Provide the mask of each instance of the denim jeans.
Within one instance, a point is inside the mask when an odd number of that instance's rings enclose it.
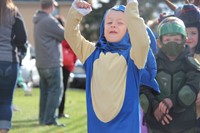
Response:
[[[10,129],[11,127],[12,111],[12,107],[13,95],[16,84],[17,77],[18,65],[17,63],[7,62],[0,61],[0,129]]]
[[[58,107],[60,103],[62,94],[63,93],[62,90],[63,85],[62,84],[62,71],[61,67],[58,67],[54,68],[45,69],[41,68],[38,68],[38,70],[40,77],[40,93],[39,112],[39,123],[42,124],[52,124],[56,123],[56,110]]]

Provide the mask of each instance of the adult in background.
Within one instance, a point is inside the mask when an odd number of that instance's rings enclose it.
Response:
[[[17,8],[14,4],[12,0],[0,0],[0,53],[0,133],[6,133],[11,129],[12,109],[12,105],[14,89],[16,84],[18,71],[19,63],[18,51],[26,51],[26,46],[25,46],[27,39],[27,37],[23,21],[19,12]]]
[[[62,117],[66,118],[70,118],[70,116],[64,112],[65,108],[66,94],[66,93],[68,86],[67,87],[70,73],[71,72],[74,70],[76,59],[77,61],[77,57],[76,56],[70,47],[67,41],[65,40],[62,41],[63,55],[63,68],[62,66],[63,74],[63,94],[62,99],[60,105],[58,109],[58,118],[62,118]]]
[[[53,12],[57,3],[55,0],[41,0],[41,10],[37,11],[33,18],[34,28],[35,51],[36,53],[36,66],[38,70],[40,78],[40,91],[39,114],[39,124],[44,125],[51,125],[64,126],[64,124],[59,124],[61,123],[57,122],[55,114],[60,102],[62,94],[62,86],[63,88],[62,81],[62,64],[61,47],[60,43],[64,38],[64,29],[62,25],[60,24],[56,18],[52,16],[52,12]]]
[[[77,58],[75,54],[71,48],[66,40],[64,40],[61,42],[62,46],[63,64],[62,71],[63,69],[63,93],[61,102],[58,109],[58,118],[63,118],[61,117],[67,118],[71,117],[69,115],[64,113],[65,107],[66,95],[67,87],[69,86],[67,86],[69,78],[70,72],[72,72],[74,70],[76,59],[77,61]],[[59,21],[62,26],[64,26],[64,17],[63,17],[59,15],[57,16],[56,17],[58,21]]]

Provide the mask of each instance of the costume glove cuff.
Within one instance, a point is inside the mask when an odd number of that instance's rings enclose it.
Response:
[[[132,3],[133,2],[138,4],[138,0],[127,0],[127,3]]]
[[[92,11],[92,8],[90,7],[90,8],[79,8],[79,7],[77,7],[76,3],[81,0],[75,0],[73,1],[72,6],[73,8],[75,8],[79,13],[82,14],[83,16],[85,16],[88,14]],[[82,1],[82,0],[81,1]]]

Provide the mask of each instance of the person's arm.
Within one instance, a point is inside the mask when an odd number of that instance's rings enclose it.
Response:
[[[141,85],[140,88],[140,98],[141,106],[142,106],[145,113],[150,109],[152,113],[153,112],[155,108],[159,105],[159,102],[156,98],[157,94],[158,96],[159,94],[160,93],[154,90],[148,86],[144,85]]]
[[[147,69],[150,73],[151,74],[151,78],[149,79],[153,80],[156,76],[157,72],[157,66],[155,57],[151,49],[150,48],[148,55],[146,64],[147,68]]]
[[[195,102],[200,88],[199,89],[200,77],[199,71],[191,71],[186,74],[186,76],[187,78],[185,82],[185,85],[180,88],[177,93],[176,103],[174,103],[180,107],[185,108],[186,108],[193,104]]]
[[[25,28],[24,23],[20,14],[18,12],[17,15],[15,17],[15,22],[12,28],[12,35],[14,43],[18,47],[24,48],[25,47],[26,49],[27,35]]]
[[[169,8],[173,11],[177,10],[175,9],[177,8],[175,4],[174,4],[169,0],[164,0],[164,1]]]
[[[22,59],[26,56],[26,54],[28,45],[27,40],[27,34],[25,28],[24,23],[20,14],[18,12],[15,17],[15,22],[12,28],[12,36],[11,34],[12,40],[12,44],[16,45],[18,53],[19,58],[19,62],[21,66]]]
[[[200,76],[199,72],[195,71],[191,71],[187,73],[185,77],[187,77],[186,78],[183,85],[174,93],[167,97],[163,97],[161,101],[162,103],[164,100],[164,105],[168,107],[167,111],[168,110],[169,110],[173,107],[179,106],[177,107],[182,108],[187,108],[194,104],[196,100],[199,90]],[[165,101],[168,100],[169,102]],[[159,99],[161,99],[160,97]],[[164,110],[163,112],[165,112]]]
[[[60,24],[56,18],[54,18],[48,17],[45,22],[47,23],[42,27],[45,27],[46,31],[47,29],[46,34],[50,37],[51,37],[60,42],[63,40],[64,40],[64,27]]]
[[[199,119],[200,117],[200,91],[199,91],[197,96],[196,105],[197,119]]]
[[[157,44],[155,35],[151,29],[147,26],[146,29],[147,27],[147,31],[150,38],[151,44],[150,42],[150,47],[152,50],[152,51],[154,54],[158,52],[157,46],[156,42]]]
[[[65,38],[68,42],[70,46],[82,63],[84,63],[87,58],[93,52],[95,47],[95,43],[90,42],[83,37],[80,32],[80,21],[81,21],[83,16],[88,14],[91,10],[91,5],[90,7],[86,1],[80,1],[82,5],[83,4],[86,4],[86,6],[89,6],[85,8],[83,5],[83,8],[79,7],[80,5],[80,3],[77,3],[76,0],[73,3],[71,8],[70,9],[66,18],[65,27]]]
[[[173,94],[168,97],[164,98],[159,104],[158,110],[165,114],[168,114],[171,108],[174,107],[176,108],[176,106],[180,108],[180,107],[184,109],[189,107],[194,104],[196,104],[195,102],[197,98],[199,90],[199,82],[200,77],[199,72],[191,71],[192,72],[188,72],[186,76],[187,78],[184,85],[177,90],[179,91],[175,91],[177,92]],[[173,118],[169,115],[166,117],[162,117],[165,118],[161,120],[162,125],[169,124],[172,119]]]
[[[128,29],[129,35],[130,33],[130,38],[131,44],[132,46],[130,55],[132,59],[133,59],[135,64],[139,69],[144,68],[147,58],[147,56],[149,48],[150,40],[147,33],[146,28],[146,26],[143,19],[139,16],[138,3],[138,1],[136,0],[128,0],[128,1],[125,12],[126,21]]]

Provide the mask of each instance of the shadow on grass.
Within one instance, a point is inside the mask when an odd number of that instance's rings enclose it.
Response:
[[[86,124],[87,124],[85,120],[87,119],[85,119],[86,115],[84,115],[80,117],[76,117],[76,119],[73,119],[66,125],[70,127],[66,129],[68,130],[65,130],[65,132],[73,133],[77,132],[78,133],[86,133],[87,131],[88,130],[83,127],[87,127]]]
[[[66,124],[66,127],[50,126],[39,125],[38,123],[38,119],[34,119],[18,120],[13,120],[12,123],[12,130],[18,130],[22,132],[27,132],[27,130],[31,133],[36,133],[36,132],[32,131],[33,129],[37,129],[37,132],[38,133],[87,133],[86,118],[85,120],[86,115],[85,113],[85,115],[78,117],[73,117],[69,119],[65,119],[59,120],[58,118],[58,121],[63,121],[59,123],[63,123]],[[39,128],[41,129],[38,129]]]
[[[35,122],[39,120],[37,119],[27,119],[25,120],[13,120],[12,123],[22,123]]]
[[[16,121],[16,120],[12,122],[12,131],[15,130],[17,130],[22,133],[65,133],[67,132],[63,132],[63,130],[65,127],[52,126],[42,125],[39,124],[37,119],[34,119],[30,120],[22,120]]]
[[[30,127],[31,128],[40,126],[42,126],[38,124],[38,119],[28,119],[24,120],[13,120],[12,123],[12,129],[17,129],[22,127],[25,128],[29,128]]]

